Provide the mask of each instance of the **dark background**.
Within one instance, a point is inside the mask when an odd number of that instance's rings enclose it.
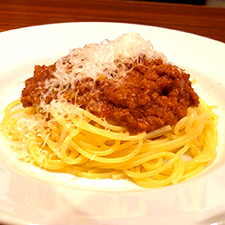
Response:
[[[160,2],[173,3],[177,3],[188,4],[199,5],[203,5],[207,2],[204,0],[160,0],[154,1],[150,0],[146,0],[146,1],[155,2]]]

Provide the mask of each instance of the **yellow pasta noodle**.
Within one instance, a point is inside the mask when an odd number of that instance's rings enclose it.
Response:
[[[216,157],[216,149],[218,142],[217,128],[218,118],[213,111],[213,107],[208,105],[202,100],[198,107],[194,108],[189,108],[187,115],[183,118],[173,127],[167,126],[149,133],[144,132],[134,135],[131,134],[122,127],[111,124],[105,120],[97,117],[89,112],[76,105],[65,103],[61,107],[65,109],[63,115],[56,111],[57,105],[51,104],[49,105],[51,113],[47,121],[44,115],[36,111],[35,107],[22,108],[19,99],[9,104],[5,111],[5,115],[1,123],[1,130],[10,141],[10,145],[22,160],[50,171],[70,173],[75,175],[92,179],[102,179],[107,178],[118,179],[123,178],[133,180],[138,186],[149,188],[160,187],[168,185],[175,184],[195,176],[203,171]],[[18,148],[21,144],[24,148]]]

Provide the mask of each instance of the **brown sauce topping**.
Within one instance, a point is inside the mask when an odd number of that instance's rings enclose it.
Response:
[[[108,78],[104,76],[100,76],[96,81],[90,78],[86,78],[81,81],[77,81],[75,85],[75,90],[71,89],[70,86],[66,87],[61,95],[69,102],[78,104],[83,108],[98,116],[106,119],[118,125],[126,127],[132,133],[138,133],[144,131],[149,132],[167,125],[173,125],[186,115],[188,108],[192,106],[196,107],[199,103],[199,97],[194,91],[189,80],[190,75],[176,66],[171,64],[165,63],[159,59],[151,61],[144,60],[141,64],[126,65],[132,68],[127,72],[125,76],[112,78]],[[34,76],[25,81],[25,87],[22,92],[21,100],[24,107],[39,105],[41,101],[45,101],[48,105],[53,99],[57,99],[57,89],[49,93],[45,86],[45,81],[53,77],[52,73],[55,69],[55,64],[48,66],[35,66]],[[43,100],[43,93],[47,94]]]

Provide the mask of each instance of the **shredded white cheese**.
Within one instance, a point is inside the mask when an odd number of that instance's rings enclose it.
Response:
[[[117,60],[134,62],[141,55],[145,55],[151,59],[154,55],[154,51],[153,46],[149,41],[142,38],[139,34],[133,33],[128,33],[130,34],[125,34],[111,41],[105,40],[99,44],[95,43],[86,45],[82,48],[77,48],[72,50],[69,55],[63,58],[59,59],[56,65],[57,69],[54,75],[61,82],[69,82],[71,77],[76,77],[76,79],[82,78],[84,76],[92,77],[95,81],[99,75],[99,74],[103,74],[108,77],[115,71],[117,67],[116,62]],[[69,73],[65,72],[69,69]]]
[[[124,34],[113,40],[106,39],[99,44],[95,43],[86,45],[82,48],[76,48],[70,51],[68,55],[59,59],[56,63],[56,69],[54,73],[53,72],[54,77],[52,79],[46,80],[45,86],[48,91],[46,94],[56,91],[58,94],[58,101],[63,100],[61,94],[65,88],[75,88],[75,83],[80,80],[87,77],[91,78],[95,81],[98,77],[103,75],[110,79],[115,77],[122,76],[126,75],[127,69],[125,65],[130,64],[132,65],[135,62],[141,63],[144,55],[147,60],[151,60],[157,58],[161,58],[165,61],[167,61],[165,55],[154,50],[153,46],[149,40],[146,40],[137,33],[127,33],[129,34]],[[45,103],[41,102],[42,108],[46,108]]]
[[[149,59],[158,58],[158,52],[154,51],[153,46],[149,40],[146,40],[136,33],[129,33],[120,36],[114,40],[111,41],[106,39],[99,44],[95,43],[86,45],[82,48],[76,48],[70,51],[69,55],[66,56],[59,59],[56,64],[56,70],[54,74],[55,78],[47,82],[52,85],[56,82],[61,85],[65,85],[69,83],[73,84],[75,80],[80,79],[84,77],[90,77],[95,80],[102,74],[110,78],[115,72],[117,68],[118,61],[130,63],[134,62],[139,60],[139,57],[145,55]]]

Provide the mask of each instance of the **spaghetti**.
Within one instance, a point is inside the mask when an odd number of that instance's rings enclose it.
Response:
[[[133,181],[140,186],[148,188],[160,187],[178,183],[195,176],[200,173],[215,159],[218,140],[217,130],[218,118],[213,111],[214,107],[208,105],[198,97],[191,86],[189,75],[179,68],[167,62],[165,56],[156,52],[150,42],[146,41],[136,34],[127,34],[113,41],[105,41],[100,44],[93,44],[74,50],[67,56],[58,60],[55,64],[48,66],[36,66],[34,76],[25,82],[25,86],[20,99],[10,103],[5,110],[5,115],[0,126],[1,130],[20,159],[26,162],[50,171],[62,172],[92,179],[102,179],[107,178],[116,179],[125,178]]]
[[[173,127],[167,126],[149,133],[144,132],[136,135],[131,135],[122,127],[110,124],[105,120],[99,118],[75,105],[66,103],[64,105],[67,109],[63,115],[57,112],[57,103],[51,104],[51,117],[47,122],[44,116],[36,112],[35,107],[25,108],[17,108],[21,101],[17,100],[9,105],[6,110],[4,119],[1,124],[1,129],[6,137],[10,138],[13,149],[18,153],[18,157],[25,161],[41,167],[48,170],[69,173],[74,175],[93,179],[100,178],[110,178],[114,179],[127,178],[132,180],[140,186],[150,188],[159,187],[178,183],[195,176],[201,172],[213,161],[216,156],[217,136],[217,128],[218,118],[213,111],[213,107],[209,106],[201,100],[201,104],[196,108],[189,108],[187,116],[182,119]]]

